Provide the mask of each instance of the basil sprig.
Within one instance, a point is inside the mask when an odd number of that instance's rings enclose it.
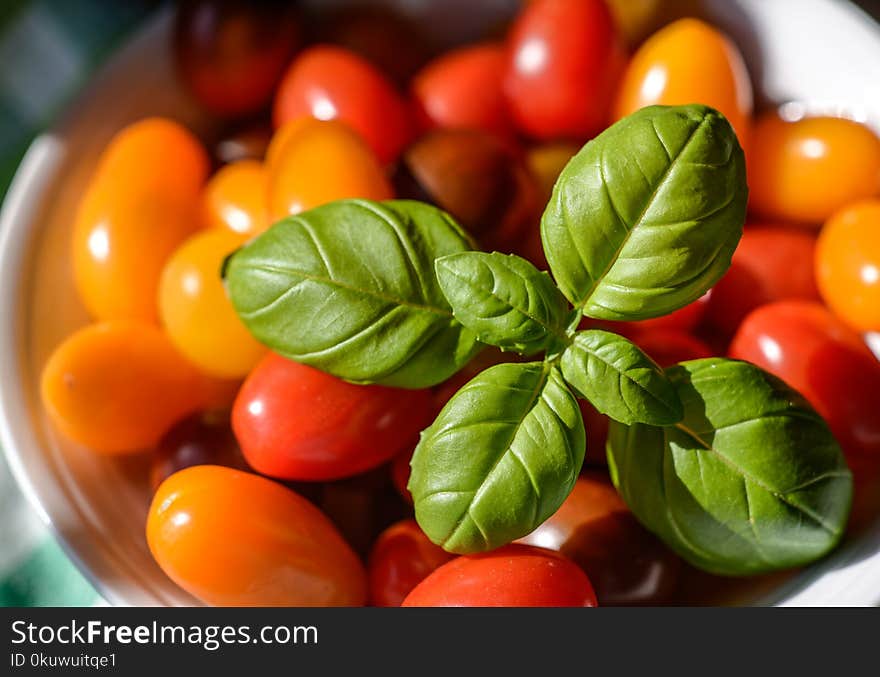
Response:
[[[742,232],[747,192],[742,151],[728,122],[716,110],[694,105],[647,108],[617,123],[585,146],[561,174],[541,223],[541,234],[553,278],[519,257],[473,252],[470,240],[446,213],[418,202],[342,200],[284,220],[230,257],[224,270],[231,301],[251,333],[279,353],[351,381],[420,388],[439,383],[460,369],[485,343],[526,355],[543,354],[543,361],[497,365],[476,376],[453,396],[421,438],[412,459],[411,491],[419,524],[430,538],[451,552],[468,553],[492,549],[528,534],[555,511],[570,492],[584,458],[585,434],[576,396],[586,399],[613,420],[607,449],[614,482],[636,516],[693,564],[717,573],[746,574],[803,564],[824,554],[841,539],[852,495],[851,476],[827,425],[797,394],[753,365],[718,359],[688,363],[663,371],[633,343],[611,332],[577,329],[581,314],[602,319],[640,319],[669,313],[700,297],[725,271]]]
[[[684,403],[684,419],[672,427],[611,424],[608,441],[608,457],[614,483],[638,519],[687,560],[708,571],[726,575],[756,574],[805,564],[830,551],[842,538],[852,496],[852,477],[836,441],[823,419],[791,388],[751,363],[712,358],[683,363],[667,371]]]

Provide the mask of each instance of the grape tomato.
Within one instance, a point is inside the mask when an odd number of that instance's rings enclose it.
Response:
[[[262,162],[254,160],[239,160],[223,167],[212,176],[205,187],[202,200],[204,219],[207,228],[227,229],[237,233],[250,236],[258,234],[269,227],[268,200],[268,174]]]

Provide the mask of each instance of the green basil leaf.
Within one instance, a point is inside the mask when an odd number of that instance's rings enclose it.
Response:
[[[792,388],[753,365],[743,362],[713,358],[683,363],[667,371],[684,404],[684,422],[668,428],[611,423],[607,447],[612,479],[637,518],[692,564],[714,573],[726,575],[754,574],[806,564],[830,551],[843,536],[852,497],[852,478],[839,447],[823,419]]]
[[[585,432],[578,403],[565,384],[557,367],[548,363],[501,364],[484,371],[465,385],[446,405],[434,423],[424,432],[413,456],[409,487],[415,502],[416,519],[430,539],[452,553],[471,553],[493,549],[530,533],[558,509],[573,487],[585,456]]]
[[[649,106],[618,122],[587,144],[570,162],[558,179],[540,226],[544,249],[552,273],[564,295],[587,316],[612,320],[638,320],[667,314],[697,299],[722,276],[741,237],[748,193],[743,152],[728,121],[718,111],[699,105],[669,107]]]
[[[434,259],[472,248],[466,235],[447,214],[429,205],[409,201],[369,202],[362,199],[334,202],[283,220],[229,257],[225,269],[226,283],[233,305],[246,326],[257,339],[284,356],[353,382],[376,383],[408,388],[423,388],[444,381],[472,358],[481,348],[474,333],[455,320],[434,273]]]
[[[663,426],[682,421],[683,407],[677,391],[659,366],[633,343],[616,334],[599,330],[588,330],[577,333],[572,343],[563,353],[560,365],[564,378],[579,396],[590,401],[597,410],[615,420],[625,424],[640,423]]]
[[[440,258],[435,263],[436,273],[442,289],[452,307],[455,317],[466,327],[475,332],[481,342],[529,355],[543,350],[554,344],[568,343],[567,328],[572,320],[572,312],[568,303],[546,272],[542,272],[522,257],[497,253],[465,252]]]

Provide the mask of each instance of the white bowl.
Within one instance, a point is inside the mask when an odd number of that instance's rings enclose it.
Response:
[[[53,348],[88,319],[73,289],[69,250],[72,215],[100,152],[114,132],[127,123],[148,115],[169,115],[203,132],[212,126],[175,82],[168,46],[170,16],[165,12],[151,21],[115,55],[54,129],[36,139],[23,161],[0,212],[0,286],[3,290],[0,332],[0,435],[10,466],[29,501],[60,538],[71,557],[109,603],[127,605],[189,605],[197,603],[162,574],[150,555],[143,534],[150,495],[143,458],[115,460],[100,457],[59,437],[47,422],[38,398],[39,371]],[[799,101],[812,111],[842,112],[880,128],[880,28],[851,5],[831,0],[714,0],[703,3],[707,16],[734,36],[746,54],[760,99],[771,101]],[[873,528],[823,561],[795,575],[731,586],[732,602],[745,604],[870,605],[880,604],[880,520]],[[478,4],[456,0],[444,5],[444,12],[484,21],[510,11],[516,2],[500,0]],[[408,3],[425,9],[429,3]]]

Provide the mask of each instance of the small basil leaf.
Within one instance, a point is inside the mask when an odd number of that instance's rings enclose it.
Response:
[[[683,418],[683,408],[678,393],[661,368],[634,344],[617,334],[599,330],[589,330],[577,333],[572,343],[563,353],[560,366],[565,379],[578,395],[590,401],[597,410],[615,420],[625,424],[642,423],[661,426],[674,424]]]
[[[823,419],[792,388],[753,365],[743,362],[713,358],[683,363],[667,371],[684,403],[684,421],[672,427],[628,426],[612,422],[607,447],[612,479],[637,518],[692,564],[714,573],[725,575],[745,575],[804,565],[830,551],[843,536],[852,497],[852,478],[839,447]]]
[[[376,383],[408,388],[423,388],[444,381],[472,358],[481,348],[474,333],[457,322],[434,274],[434,259],[471,248],[466,235],[446,213],[423,203],[405,201],[371,202],[360,199],[334,202],[283,220],[232,255],[226,264],[225,277],[229,295],[238,314],[257,339],[284,356],[353,382]]]
[[[423,433],[413,457],[409,489],[413,495],[417,521],[430,539],[452,553],[471,553],[493,549],[528,534],[557,510],[573,487],[585,457],[585,433],[578,403],[565,384],[557,367],[546,363],[500,364],[484,371],[464,386],[446,405],[434,423]]]
[[[570,162],[557,181],[550,202],[542,218],[541,233],[546,257],[561,291],[586,315],[599,319],[636,320],[665,315],[699,298],[727,269],[742,232],[748,193],[743,152],[728,121],[718,111],[699,105],[671,107],[652,106],[619,121],[586,145]]]
[[[475,333],[481,342],[529,355],[546,349],[553,343],[568,343],[566,329],[571,320],[572,309],[546,272],[541,272],[529,262],[517,256],[497,253],[466,252],[443,257],[435,262],[436,273],[442,289],[452,308],[456,319]]]

